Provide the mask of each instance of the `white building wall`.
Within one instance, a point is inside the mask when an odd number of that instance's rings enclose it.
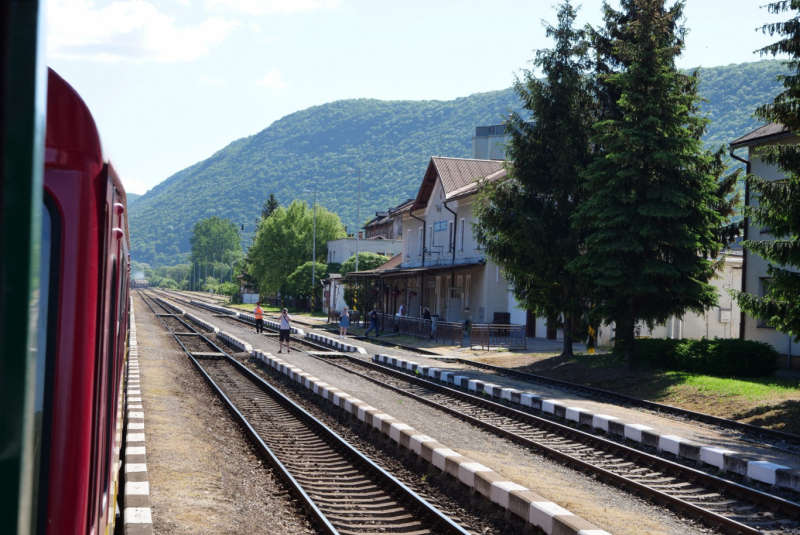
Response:
[[[793,342],[790,336],[767,325],[762,321],[746,316],[744,330],[744,339],[760,341],[771,344],[781,355],[793,355],[796,360],[800,352],[800,344]],[[745,292],[763,296],[763,280],[767,275],[768,262],[760,257],[745,251],[746,273],[743,288]],[[778,180],[784,178],[776,166],[765,163],[758,157],[756,147],[750,147],[749,151],[750,167],[750,173],[769,180]],[[770,233],[751,223],[748,227],[748,240],[774,240]],[[793,136],[779,140],[782,143],[800,143],[800,137]],[[758,206],[758,200],[755,195],[751,195],[750,206]],[[759,148],[777,143],[759,144]]]
[[[381,253],[390,258],[402,252],[403,242],[399,239],[392,240],[384,239],[360,239],[358,245],[358,251],[363,252]],[[327,263],[341,263],[356,254],[356,238],[343,238],[327,242],[328,252]]]

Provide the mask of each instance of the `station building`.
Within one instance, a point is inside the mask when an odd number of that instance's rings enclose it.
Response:
[[[785,129],[782,125],[772,123],[759,128],[737,139],[730,144],[731,152],[740,149],[747,149],[747,158],[734,157],[744,162],[748,173],[770,180],[780,180],[786,178],[775,165],[771,165],[763,161],[759,156],[759,151],[765,147],[782,144],[798,145],[800,137]],[[741,313],[740,338],[765,342],[773,346],[785,359],[784,364],[790,369],[800,369],[800,344],[794,343],[789,335],[779,331],[762,320],[753,318]],[[768,261],[746,250],[743,257],[742,291],[759,296],[765,295],[764,283],[768,280],[767,268]],[[744,239],[757,240],[774,240],[769,228],[759,227],[749,219],[745,219]],[[745,206],[758,206],[758,197],[751,193],[748,188],[745,193]]]

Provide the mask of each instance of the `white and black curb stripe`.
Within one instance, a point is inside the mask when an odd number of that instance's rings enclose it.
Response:
[[[198,325],[208,332],[219,333],[219,328],[214,326],[208,322],[191,314],[186,313],[184,317],[189,320]]]
[[[194,300],[190,300],[190,304],[192,304],[205,309],[211,310],[220,314],[229,315],[237,315],[237,313],[233,311],[226,308],[214,305],[204,302]]]
[[[250,353],[254,350],[251,345],[232,335],[223,331],[217,333],[217,337],[225,341],[244,352]]]
[[[185,311],[182,309],[160,297],[156,297],[156,301],[167,308],[171,310],[176,314],[181,315],[185,315]]]
[[[123,492],[123,529],[125,535],[153,535],[153,529],[146,458],[144,414],[141,395],[136,328],[133,306],[133,298],[130,299],[130,309],[129,349],[127,363],[125,409],[126,429],[123,456],[123,466],[125,485]]]
[[[756,481],[800,492],[800,470],[766,461],[755,459],[734,451],[700,444],[677,436],[657,434],[651,427],[641,424],[623,422],[618,418],[610,415],[593,413],[583,408],[569,406],[554,400],[547,400],[532,392],[525,392],[470,378],[460,372],[448,371],[385,355],[378,354],[373,356],[373,361],[388,366],[394,367],[470,391],[535,409],[571,421],[663,451],[671,453],[678,457],[702,463],[747,477]]]
[[[357,352],[363,354],[367,354],[367,351],[362,347],[347,344],[339,340],[315,333],[308,332],[310,333],[306,333],[306,338],[322,344],[336,349],[343,352]]]
[[[252,357],[277,370],[368,425],[372,426],[402,446],[412,451],[434,466],[449,474],[494,503],[498,504],[526,521],[539,527],[549,535],[610,535],[589,522],[554,503],[536,494],[528,488],[510,481],[489,468],[450,449],[433,439],[360,400],[287,363],[260,349],[251,351]]]

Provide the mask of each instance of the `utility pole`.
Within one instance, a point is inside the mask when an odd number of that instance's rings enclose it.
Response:
[[[313,221],[312,256],[312,281],[311,290],[312,288],[311,297],[311,310],[313,314],[315,307],[315,275],[316,253],[316,190],[304,190],[304,193],[314,193],[313,202]]]

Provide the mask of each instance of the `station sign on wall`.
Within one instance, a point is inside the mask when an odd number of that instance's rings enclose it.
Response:
[[[447,231],[448,227],[448,223],[445,219],[441,221],[435,221],[434,224],[434,232]]]

